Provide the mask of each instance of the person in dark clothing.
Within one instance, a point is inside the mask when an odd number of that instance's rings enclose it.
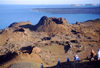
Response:
[[[93,49],[91,50],[90,59],[92,61],[96,60],[95,59],[96,54],[94,50]]]
[[[66,61],[69,62],[70,61],[68,57]]]
[[[57,60],[57,68],[61,68],[61,65],[60,60]]]

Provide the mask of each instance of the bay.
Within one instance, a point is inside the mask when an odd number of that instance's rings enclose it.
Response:
[[[65,13],[67,12],[63,13],[63,12],[56,13],[59,9],[59,11],[63,9],[61,9],[62,8],[68,9],[63,5],[62,7],[59,5],[55,6],[55,7],[48,5],[47,6],[41,5],[0,5],[0,29],[3,29],[9,26],[11,23],[24,21],[27,22],[25,21],[29,21],[34,25],[36,25],[38,23],[42,16],[54,17],[58,17],[56,18],[60,17],[64,18],[69,22],[67,23],[72,24],[76,23],[76,21],[82,22],[84,21],[91,20],[95,19],[100,18],[100,14],[96,13]],[[32,9],[38,9],[36,8],[41,8],[41,10],[36,10],[38,11]],[[48,11],[45,9],[44,11],[44,8],[47,8],[51,10],[49,11]],[[58,10],[55,12],[49,12],[51,11],[55,11],[53,10],[56,9]],[[53,9],[51,9],[52,7]],[[60,6],[60,9],[59,8]]]

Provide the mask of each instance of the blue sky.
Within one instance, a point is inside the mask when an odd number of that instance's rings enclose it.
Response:
[[[100,0],[0,0],[0,4],[100,4]]]

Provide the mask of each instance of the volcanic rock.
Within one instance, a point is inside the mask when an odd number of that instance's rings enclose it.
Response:
[[[88,56],[90,56],[90,52],[92,48],[93,49],[97,52],[98,48],[100,48],[100,19],[85,21],[87,22],[82,22],[75,24],[68,24],[68,23],[65,19],[59,18],[43,16],[37,25],[33,25],[29,22],[24,22],[14,23],[9,26],[9,27],[4,29],[0,31],[0,58],[4,58],[3,59],[0,59],[1,64],[0,62],[1,67],[0,65],[1,68],[6,68],[10,66],[8,65],[14,64],[17,62],[23,61],[24,62],[29,61],[27,62],[32,62],[36,63],[40,65],[40,62],[44,63],[45,66],[51,65],[55,65],[58,59],[62,62],[66,62],[66,57],[67,57],[72,61],[73,61],[73,57],[77,54],[78,54],[80,59],[82,60]],[[10,55],[12,57],[8,60],[4,62],[3,61],[5,59]],[[37,58],[38,56],[38,60]]]
[[[35,31],[41,32],[54,33],[52,34],[61,33],[68,33],[69,31],[70,25],[68,29],[67,25],[68,27],[68,22],[64,19],[60,18],[50,17],[50,18],[46,16],[43,16],[37,25],[35,25]]]

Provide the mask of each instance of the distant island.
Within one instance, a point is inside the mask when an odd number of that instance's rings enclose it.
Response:
[[[46,68],[57,68],[57,61],[59,60],[61,64],[61,68],[98,68],[100,67],[100,63],[96,62],[90,62],[88,58],[90,57],[91,49],[92,49],[97,53],[98,48],[100,48],[100,19],[90,20],[83,22],[77,22],[74,24],[68,24],[67,20],[60,17],[60,18],[51,17],[43,16],[38,23],[39,24],[33,25],[28,21],[26,22],[17,22],[13,23],[6,28],[0,31],[0,68],[15,68],[22,65],[22,68],[24,67],[27,68],[28,66],[31,68],[40,68],[41,63]],[[80,60],[79,62],[75,62],[74,60],[74,56],[77,54],[78,55]],[[48,10],[49,9],[34,9],[32,10],[47,11],[54,12],[52,9]],[[67,9],[62,9],[60,12],[59,9],[54,9],[58,12],[67,13]],[[75,12],[79,9],[73,9],[73,10],[77,10],[76,11],[68,12],[70,13],[74,12],[76,13],[78,12]],[[70,62],[66,62],[67,57],[68,58],[70,59]],[[85,11],[82,11],[82,9],[80,9],[78,10],[81,10],[80,13]],[[96,11],[92,12],[90,13],[93,13],[98,12]],[[64,10],[66,12],[61,12]],[[70,11],[70,7],[68,10]],[[84,9],[87,10],[86,8]],[[95,7],[94,10],[96,9]],[[99,15],[99,12],[98,13]]]
[[[67,8],[34,8],[33,11],[40,12],[54,13],[57,14],[100,14],[100,7],[71,7]]]

